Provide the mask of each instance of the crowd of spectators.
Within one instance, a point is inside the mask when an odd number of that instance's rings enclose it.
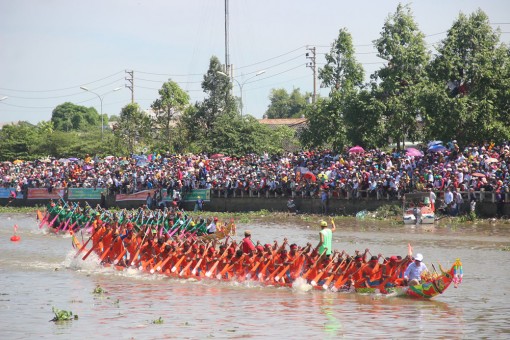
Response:
[[[46,188],[50,191],[56,188],[108,188],[108,194],[122,193],[126,194],[148,189],[165,189],[169,192],[178,191],[182,193],[195,189],[212,189],[228,196],[241,193],[281,195],[289,196],[293,195],[321,197],[325,191],[336,196],[356,199],[362,196],[373,196],[382,195],[399,198],[406,192],[432,190],[440,194],[448,191],[491,191],[501,194],[503,201],[508,189],[510,178],[508,166],[510,162],[510,152],[508,143],[459,146],[455,140],[438,148],[425,146],[416,147],[422,155],[404,150],[385,152],[379,149],[351,152],[346,148],[340,153],[329,151],[304,151],[277,156],[248,154],[242,157],[230,157],[220,154],[195,154],[179,155],[167,153],[118,157],[93,158],[88,156],[83,159],[46,159],[30,162],[19,160],[2,163],[0,167],[0,187],[15,187],[17,192],[29,188]]]

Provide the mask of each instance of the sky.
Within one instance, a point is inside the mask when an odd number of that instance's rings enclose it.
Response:
[[[142,109],[149,109],[163,83],[169,80],[177,82],[189,95],[192,103],[204,99],[201,84],[212,56],[218,57],[221,62],[225,63],[225,0],[43,0],[0,0],[0,99],[8,97],[0,101],[0,123],[23,120],[35,123],[50,119],[53,108],[65,102],[95,108],[109,115],[118,115],[123,107],[131,102],[127,71],[132,71],[134,79],[134,99]],[[305,55],[311,47],[316,47],[318,68],[324,66],[324,57],[342,27],[352,34],[357,60],[363,65],[367,77],[385,64],[377,56],[372,42],[379,37],[387,15],[394,13],[399,3],[409,4],[430,51],[442,40],[460,13],[469,14],[481,8],[489,17],[492,27],[502,29],[501,42],[510,43],[510,0],[430,0],[424,1],[362,0],[352,1],[330,0],[229,0],[229,58],[234,70],[234,95],[239,97],[241,89],[245,113],[261,119],[268,107],[271,90],[285,88],[289,93],[297,87],[302,93],[313,91],[313,74]],[[318,95],[327,96],[330,90],[321,88],[318,83]]]

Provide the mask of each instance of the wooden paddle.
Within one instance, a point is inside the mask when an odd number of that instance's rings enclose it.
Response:
[[[143,245],[148,234],[150,229],[151,229],[149,225],[147,225],[144,237],[143,238],[141,243],[140,243],[136,252],[132,259],[129,260],[131,260],[130,265],[132,266],[137,258],[138,258],[141,248]]]
[[[312,266],[310,266],[306,272],[301,276],[303,279],[307,279],[308,276],[317,265],[322,258],[323,258],[327,251],[327,248],[324,248],[323,252],[322,252]]]
[[[77,252],[74,257],[77,257],[85,248],[89,242],[93,237],[100,229],[101,228],[97,228],[92,234],[89,238],[82,246]]]
[[[192,268],[191,274],[194,275],[195,275],[204,258],[205,258],[210,247],[210,243],[208,243],[201,258],[199,260],[193,269]]]
[[[334,265],[334,261],[336,257],[337,253],[335,251],[335,253],[331,259],[330,260],[330,261],[325,268],[316,275],[313,280],[310,281],[310,284],[315,287],[324,274],[325,273]]]
[[[219,263],[228,252],[228,247],[225,247],[225,248],[221,255],[220,256],[213,265],[206,273],[206,277],[211,277],[212,274],[215,273],[217,267]]]
[[[338,265],[332,270],[330,275],[329,276],[325,281],[325,282],[322,286],[325,291],[328,288],[336,274],[336,272],[340,269],[344,262],[345,262],[346,258],[342,258],[342,259]],[[340,256],[341,256],[345,253],[343,250]]]
[[[302,253],[303,253],[305,249],[304,249],[299,252],[298,251],[292,261],[285,266],[276,276],[275,274],[274,280],[277,282],[283,277],[290,268],[298,259],[301,260]]]
[[[355,262],[355,258],[354,258],[351,256],[350,258],[351,260],[343,272],[338,278],[335,282],[333,286],[332,291],[336,291],[347,281],[348,277],[345,277],[348,271],[352,266]]]
[[[184,253],[183,254],[182,256],[171,269],[172,274],[174,272],[175,272],[180,265],[186,257],[188,253],[192,250],[192,246],[194,243],[193,241],[190,245],[189,249]]]
[[[380,280],[382,281],[378,288],[381,292],[385,292],[386,291],[385,286],[386,288],[387,283],[392,282],[398,276],[400,269],[401,268],[403,264],[407,262],[407,260],[403,259],[392,274],[386,279],[384,280]]]
[[[106,235],[107,235],[112,231],[105,231],[105,232],[100,238],[98,241],[98,243],[94,244],[91,248],[82,258],[82,260],[86,260],[86,259],[92,252],[100,243]]]

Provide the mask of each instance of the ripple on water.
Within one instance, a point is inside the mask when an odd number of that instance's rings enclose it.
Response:
[[[22,243],[0,242],[0,295],[0,309],[0,326],[3,338],[106,338],[182,338],[201,339],[209,337],[224,338],[282,338],[287,337],[310,338],[435,338],[443,336],[450,338],[505,338],[510,328],[508,320],[510,302],[506,292],[510,291],[510,278],[500,265],[510,261],[510,252],[500,252],[501,244],[510,244],[509,231],[499,227],[494,234],[484,234],[483,227],[456,229],[440,226],[428,231],[407,229],[396,226],[375,226],[337,221],[338,230],[334,235],[336,249],[350,252],[370,248],[373,253],[404,254],[410,241],[416,250],[424,253],[426,264],[441,262],[446,266],[459,256],[464,264],[464,281],[458,289],[450,288],[442,295],[430,301],[317,291],[304,284],[296,284],[294,289],[269,287],[248,281],[242,283],[177,279],[143,273],[135,269],[120,271],[100,266],[98,257],[92,253],[86,261],[75,258],[69,237],[44,233],[35,222],[24,217],[20,220],[0,221],[0,237],[7,240],[12,234],[12,223],[20,225]],[[304,244],[318,242],[318,228],[298,225],[252,223],[238,226],[239,230],[251,228],[254,240],[268,243],[288,237],[289,241]],[[50,324],[52,306],[73,311],[80,316],[78,321],[63,325]],[[108,292],[100,296],[92,293],[97,284]],[[30,314],[30,327],[19,319]],[[161,317],[164,324],[156,325],[151,322]]]

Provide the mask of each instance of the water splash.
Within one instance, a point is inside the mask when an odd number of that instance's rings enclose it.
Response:
[[[306,280],[300,277],[295,280],[292,285],[292,289],[296,291],[300,291],[305,292],[309,291],[313,288],[312,285],[308,284]]]

